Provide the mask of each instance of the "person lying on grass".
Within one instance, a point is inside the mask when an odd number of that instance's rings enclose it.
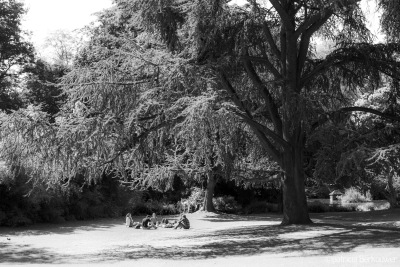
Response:
[[[157,229],[156,225],[151,222],[151,217],[152,216],[148,215],[143,219],[142,224],[142,229]]]
[[[167,228],[173,228],[174,221],[171,221],[165,218],[163,219],[162,220],[160,224],[160,227]]]
[[[188,229],[190,228],[190,223],[188,219],[187,220],[186,215],[181,215],[181,219],[179,220],[177,224],[174,228],[175,229],[179,228]]]

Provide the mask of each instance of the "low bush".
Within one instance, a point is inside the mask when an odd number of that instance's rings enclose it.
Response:
[[[363,211],[363,212],[367,211],[371,211],[375,210],[375,207],[373,203],[369,202],[370,203],[366,203],[358,205],[355,207],[356,211]]]
[[[352,187],[347,189],[346,189],[344,194],[341,199],[342,203],[356,203],[367,202],[372,201],[371,196],[371,194],[368,194],[364,195],[356,188]]]
[[[315,201],[308,204],[308,211],[311,213],[323,213],[328,211],[329,210],[329,206],[319,201]]]
[[[241,208],[241,207],[234,198],[233,196],[220,196],[222,197],[213,198],[213,203],[216,210],[221,212],[230,213],[237,213]]]
[[[267,202],[266,204],[267,206],[267,211],[270,212],[282,212],[282,203],[271,203]]]
[[[244,212],[245,214],[264,213],[268,212],[267,202],[263,201],[252,201],[249,205],[244,208]]]
[[[28,218],[24,215],[22,214],[18,214],[18,215],[11,217],[10,221],[9,219],[6,225],[9,226],[25,226],[33,224],[32,220]]]
[[[177,207],[175,206],[177,205],[169,204],[164,204],[160,213],[158,214],[163,215],[174,215],[179,213],[179,211]]]
[[[147,203],[141,202],[136,202],[138,203],[133,203],[131,207],[130,205],[129,211],[132,215],[136,215],[151,214],[152,212],[152,210],[145,204]]]
[[[330,206],[329,205],[329,210],[327,211],[332,212],[351,212],[356,210],[355,207],[350,205],[350,206],[334,205]]]

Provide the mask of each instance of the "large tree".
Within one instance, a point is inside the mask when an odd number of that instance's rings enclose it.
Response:
[[[77,66],[62,80],[69,98],[59,118],[57,130],[49,131],[54,148],[38,154],[31,150],[31,155],[42,157],[46,167],[39,170],[58,170],[58,176],[68,177],[81,170],[88,179],[97,175],[109,164],[124,177],[128,175],[140,181],[140,174],[165,161],[165,148],[169,146],[168,136],[173,127],[190,118],[189,112],[200,100],[211,105],[215,112],[237,116],[253,134],[253,142],[265,151],[280,166],[283,188],[284,225],[310,223],[304,187],[304,148],[310,132],[326,122],[353,111],[369,112],[397,121],[398,117],[371,108],[351,106],[354,92],[372,90],[378,86],[382,77],[398,78],[400,66],[396,56],[400,49],[397,43],[373,44],[358,0],[303,1],[287,0],[249,1],[249,5],[243,7],[233,6],[222,0],[190,1],[173,0],[167,1],[117,0],[115,6],[100,17],[100,26],[94,30],[92,41],[82,55]],[[334,50],[323,58],[313,54],[313,42],[319,40],[330,39],[336,45]],[[213,98],[204,97],[211,92]]]
[[[276,0],[264,1],[249,1],[249,5],[242,7],[230,7],[226,1],[209,1],[190,3],[183,1],[152,2],[134,1],[132,10],[142,17],[148,30],[159,34],[171,51],[189,59],[186,63],[200,67],[207,67],[214,72],[215,81],[220,85],[218,92],[223,100],[233,104],[229,109],[249,125],[263,147],[283,170],[283,196],[284,215],[283,224],[302,223],[310,223],[304,187],[304,147],[309,133],[331,117],[354,111],[372,112],[385,117],[384,113],[368,108],[350,106],[353,92],[375,89],[383,76],[398,78],[400,67],[396,55],[400,47],[397,43],[374,44],[365,23],[365,19],[358,0],[316,1]],[[320,41],[329,39],[335,42],[335,49],[325,57],[319,58],[313,54],[312,45],[318,36]],[[387,118],[398,120],[396,116],[386,115]]]

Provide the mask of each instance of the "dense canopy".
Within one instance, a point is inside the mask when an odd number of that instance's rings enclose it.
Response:
[[[381,123],[390,123],[398,129],[399,115],[398,81],[400,72],[398,31],[398,4],[393,1],[378,1],[382,14],[382,23],[388,42],[375,44],[366,25],[366,19],[359,0],[301,1],[291,0],[250,1],[244,6],[233,5],[227,1],[216,0],[194,1],[172,0],[166,1],[116,0],[114,6],[99,15],[99,24],[91,29],[90,40],[78,56],[71,71],[63,77],[60,84],[68,99],[54,123],[47,122],[45,114],[33,108],[2,117],[2,125],[9,125],[1,133],[4,150],[2,155],[10,165],[18,163],[28,167],[33,176],[68,183],[77,174],[82,174],[90,181],[105,172],[113,172],[136,187],[157,187],[164,190],[170,186],[175,175],[182,175],[187,179],[207,179],[212,201],[213,183],[219,178],[254,181],[281,180],[283,194],[283,224],[309,223],[305,191],[307,164],[316,167],[317,174],[328,161],[319,160],[316,166],[307,155],[313,154],[332,159],[328,164],[336,165],[340,159],[340,152],[334,155],[329,150],[312,151],[313,143],[318,148],[329,143],[321,133],[331,133],[329,126],[338,131],[339,122],[345,131],[361,128],[355,122],[358,112],[378,115]],[[391,96],[393,108],[382,109],[371,105],[359,105],[358,98],[372,93],[385,85]],[[314,50],[317,44],[329,43],[332,50],[326,55]],[[17,142],[8,142],[13,137]]]

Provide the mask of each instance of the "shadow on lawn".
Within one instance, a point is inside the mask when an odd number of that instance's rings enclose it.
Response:
[[[49,263],[56,263],[61,260],[60,256],[49,252],[43,249],[32,248],[27,245],[22,245],[16,246],[11,243],[7,244],[8,243],[0,243],[0,263],[4,262],[23,263],[34,263],[38,264]]]
[[[106,230],[117,225],[121,225],[122,220],[120,218],[116,219],[106,219],[89,221],[71,221],[58,224],[43,223],[30,226],[22,227],[0,227],[0,236],[10,235],[11,236],[17,236],[24,235],[22,236],[37,235],[60,234],[72,234],[77,231],[93,231],[97,230],[102,229]]]
[[[280,222],[282,219],[283,215],[277,213],[265,215],[242,215],[228,214],[220,213],[222,214],[209,215],[203,216],[205,217],[198,219],[200,220],[214,222],[221,222],[236,221],[234,222],[241,221],[263,221]]]
[[[92,254],[83,256],[60,254],[55,255],[45,250],[35,249],[22,245],[14,245],[6,243],[0,243],[0,262],[59,263],[72,262],[81,263],[95,260],[99,262],[110,261],[118,261],[130,259],[194,259],[220,258],[230,256],[246,256],[277,253],[294,253],[299,256],[330,255],[345,252],[349,252],[360,246],[366,245],[376,248],[400,248],[400,229],[396,228],[346,225],[334,223],[335,224],[318,223],[311,225],[280,226],[278,220],[276,225],[256,225],[203,233],[178,230],[176,237],[150,241],[146,244],[122,246]]]
[[[400,220],[400,210],[398,207],[397,209],[387,210],[381,210],[365,212],[339,212],[311,214],[314,221],[318,221],[322,219],[323,221],[353,222],[357,223],[386,222],[395,222]]]
[[[268,226],[254,226],[244,227],[220,231],[206,235],[199,235],[185,238],[189,238],[189,245],[177,247],[159,245],[155,246],[144,245],[138,246],[133,246],[119,250],[115,250],[111,253],[99,255],[104,260],[139,259],[143,258],[156,259],[202,259],[223,257],[230,256],[245,256],[256,255],[264,253],[292,253],[298,252],[299,256],[328,255],[343,252],[349,252],[359,246],[366,245],[373,247],[388,247],[399,248],[400,230],[376,227],[348,226],[324,224],[316,224],[309,226],[291,226],[283,227],[278,225]]]

